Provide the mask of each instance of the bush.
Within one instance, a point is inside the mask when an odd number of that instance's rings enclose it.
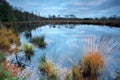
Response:
[[[46,46],[45,40],[44,36],[42,36],[38,37],[32,38],[30,42],[34,43],[36,45],[41,48],[45,48]]]

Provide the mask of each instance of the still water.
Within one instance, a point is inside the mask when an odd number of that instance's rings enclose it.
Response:
[[[31,58],[31,62],[29,62],[29,66],[37,68],[39,64],[38,65],[40,57],[43,53],[44,53],[49,61],[52,61],[55,65],[55,67],[58,67],[62,69],[68,69],[75,65],[79,63],[85,54],[92,51],[100,51],[100,52],[104,59],[105,63],[105,68],[103,73],[101,73],[100,80],[104,79],[109,80],[114,78],[116,71],[120,71],[120,61],[119,63],[120,57],[120,29],[118,28],[111,27],[113,28],[111,28],[107,26],[89,25],[46,25],[44,26],[39,26],[36,28],[28,31],[28,30],[25,31],[20,33],[20,38],[22,45],[25,43],[30,43],[29,41],[31,37],[27,37],[25,36],[25,32],[30,32],[33,38],[34,37],[44,35],[45,37],[45,41],[47,44],[46,48],[45,49],[41,49],[35,46],[34,47],[34,56]]]

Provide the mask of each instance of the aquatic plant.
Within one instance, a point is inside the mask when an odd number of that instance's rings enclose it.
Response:
[[[41,37],[35,37],[30,40],[30,42],[34,43],[36,45],[41,48],[45,48],[46,46],[46,44],[44,36],[39,36]]]
[[[26,60],[31,60],[31,55],[32,57],[34,53],[32,45],[26,43],[25,45],[24,43],[23,50],[25,53]]]
[[[45,79],[45,75],[47,79],[48,80],[57,80],[57,75],[56,71],[52,62],[48,62],[45,56],[44,54],[40,59],[40,63],[39,68],[41,72]]]

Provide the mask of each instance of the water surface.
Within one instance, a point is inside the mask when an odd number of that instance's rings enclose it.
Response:
[[[111,28],[107,26],[89,25],[53,25],[55,26],[50,25],[47,25],[43,26],[39,26],[36,28],[28,32],[31,32],[33,38],[34,37],[43,35],[45,36],[45,40],[47,44],[46,48],[45,49],[41,49],[35,46],[34,46],[35,48],[34,49],[35,53],[30,62],[29,65],[30,66],[37,68],[40,56],[44,53],[49,61],[52,61],[55,65],[57,67],[69,69],[70,68],[74,65],[79,63],[85,54],[86,54],[91,51],[100,51],[102,56],[104,57],[105,63],[105,70],[104,74],[102,74],[100,78],[105,79],[105,78],[113,79],[114,76],[116,71],[120,71],[120,62],[119,64],[120,56],[120,29],[118,28]],[[28,38],[24,35],[27,30],[24,32],[20,33],[20,39],[22,43],[22,44],[27,43],[29,43],[30,38]],[[104,76],[107,76],[107,78],[106,77]]]

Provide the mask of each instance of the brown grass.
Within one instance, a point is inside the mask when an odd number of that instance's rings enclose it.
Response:
[[[20,43],[20,40],[19,39],[12,29],[10,29],[0,28],[0,50],[4,51],[2,50],[8,50],[10,48],[10,44],[15,43],[17,45],[21,44]]]
[[[97,80],[97,73],[99,73],[99,72],[104,66],[104,60],[102,56],[99,52],[91,52],[87,54],[86,54],[83,59],[83,77],[88,77],[92,78],[88,80]]]

